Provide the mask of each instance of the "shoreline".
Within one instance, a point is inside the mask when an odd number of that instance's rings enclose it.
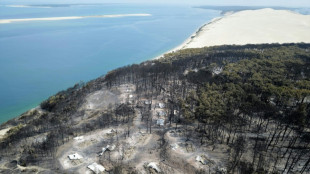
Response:
[[[165,54],[167,54],[175,52],[179,50],[186,49],[185,47],[192,42],[192,40],[196,37],[202,32],[203,28],[204,28],[211,24],[216,22],[226,17],[235,13],[234,11],[228,11],[230,12],[225,12],[222,16],[211,19],[211,21],[209,21],[201,26],[197,29],[185,40],[179,45],[164,53],[151,59],[151,60],[155,60],[164,57]]]
[[[187,38],[184,42],[172,49],[162,54],[151,59],[152,60],[162,58],[166,54],[189,48],[198,48],[225,45],[242,45],[251,44],[292,43],[310,43],[310,35],[308,31],[310,31],[310,15],[305,15],[289,10],[276,10],[269,8],[263,8],[265,9],[251,10],[246,10],[234,12],[231,11],[224,14],[223,16],[214,18],[209,22],[203,25]]]
[[[225,19],[225,20],[230,18],[232,16],[240,13],[249,12],[255,12],[259,11],[266,10],[266,9],[261,9],[259,10],[246,10],[242,11],[225,13],[225,14],[219,17],[214,18],[201,26],[187,38],[184,42],[172,49],[160,55],[150,59],[151,60],[162,58],[165,54],[171,53],[180,50],[188,48],[198,48],[207,46],[216,46],[214,45],[208,45],[204,42],[201,42],[201,43],[200,47],[198,47],[195,45],[190,45],[196,42],[197,40],[204,41],[203,35],[204,35],[210,31],[206,31],[207,28],[221,22]],[[107,15],[87,16],[75,16],[75,17],[79,17],[78,19],[85,17],[92,17],[96,18],[105,17],[114,17],[135,16],[148,16],[151,14],[124,14],[122,15]],[[285,12],[292,15],[301,16],[309,18],[309,22],[310,20],[310,15],[302,15],[292,11],[284,10],[274,10],[272,9],[271,11],[278,11]],[[54,20],[65,20],[62,18],[70,18],[74,17],[74,16],[70,17],[52,17],[54,18],[58,18]],[[310,34],[308,34],[307,37],[303,37],[305,38],[309,38],[309,44],[310,42]],[[46,18],[29,18],[32,19],[41,19],[39,20],[46,19]],[[245,43],[242,45],[251,44],[258,44],[256,43]],[[9,120],[16,118],[21,115],[17,115]],[[310,22],[305,24],[309,24],[309,32],[310,30]],[[229,30],[231,28],[226,28],[223,29]],[[22,20],[30,20],[28,19],[19,19]],[[273,42],[264,42],[267,43],[275,43]],[[4,122],[0,124],[3,124],[7,121]],[[267,9],[267,12],[269,10],[271,9]],[[47,18],[51,20],[53,19]],[[1,21],[0,19],[0,23],[1,25]]]

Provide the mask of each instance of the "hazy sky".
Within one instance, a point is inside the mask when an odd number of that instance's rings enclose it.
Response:
[[[276,6],[299,7],[310,7],[310,0],[0,0],[0,4],[35,4],[58,3],[66,4],[73,3],[150,3],[173,4],[179,4],[200,5],[231,5],[254,6]]]
[[[287,7],[293,6],[297,6],[301,7],[305,6],[310,7],[310,0],[119,0],[117,1],[124,2],[139,2],[158,3],[173,3],[192,4],[211,5],[247,5],[266,6],[289,6]]]

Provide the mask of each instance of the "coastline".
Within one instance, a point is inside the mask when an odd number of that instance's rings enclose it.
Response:
[[[228,19],[233,15],[245,12],[254,12],[264,10],[266,10],[266,9],[262,9],[260,10],[248,10],[232,13],[231,12],[227,13],[220,17],[214,18],[210,21],[209,21],[200,27],[186,39],[183,43],[172,49],[152,59],[158,59],[164,56],[165,54],[188,48],[197,48],[208,46],[216,46],[214,45],[208,45],[204,42],[203,41],[205,41],[204,36],[204,35],[209,32],[205,30],[209,28],[208,27],[212,26],[224,20]],[[307,16],[307,18],[310,18],[310,15],[302,15],[295,12],[290,11],[286,10],[271,10],[272,11],[278,11],[285,12],[288,14],[296,15],[301,16]],[[122,17],[125,15],[106,15],[100,16],[83,16],[86,17],[101,17],[105,16],[106,17],[110,16],[115,17]],[[198,41],[202,41],[199,46],[192,44]],[[62,17],[58,17],[56,18],[61,18],[57,20],[63,20],[63,18]],[[256,44],[254,43],[243,43],[244,45],[247,44]],[[303,37],[305,38],[309,38],[310,34],[308,34],[308,37]],[[129,15],[138,15],[136,14],[126,14]],[[149,15],[147,14],[137,14],[140,15]],[[272,42],[263,42],[266,43],[274,43]],[[310,43],[310,38],[309,41],[306,41]],[[270,11],[270,9],[267,9],[268,12],[268,10]],[[310,25],[310,21],[308,24]],[[226,28],[226,30],[230,30],[228,29]],[[38,18],[41,19],[43,18]]]
[[[220,16],[222,17],[218,17],[214,18],[210,21],[204,24],[196,30],[195,31],[195,32],[191,34],[188,38],[179,45],[164,53],[159,55],[159,56],[154,57],[150,60],[155,60],[163,57],[165,54],[172,53],[179,50],[184,49],[185,49],[186,45],[188,45],[192,40],[194,38],[201,32],[203,28],[210,24],[211,24],[216,21],[219,20],[220,20],[224,17],[226,16]]]
[[[181,44],[174,48],[152,59],[158,59],[169,53],[188,48],[198,48],[223,45],[235,45],[258,44],[266,44],[277,43],[281,44],[286,43],[302,43],[300,42],[310,43],[310,35],[308,31],[310,31],[310,15],[304,15],[288,10],[276,10],[269,8],[263,8],[265,9],[253,10],[246,10],[235,12],[227,12],[222,17],[218,17],[203,25]]]
[[[1,114],[0,124],[10,120],[33,108],[54,94],[71,87],[79,81],[87,82],[103,75],[112,70],[135,63],[146,61],[176,46],[186,38],[206,21],[210,20],[214,17],[219,15],[219,11],[198,10],[186,5],[174,8],[170,5],[151,5],[143,4],[139,5],[114,3],[110,4],[94,4],[90,6],[82,6],[75,4],[43,4],[34,5],[52,7],[47,9],[27,8],[11,8],[2,5],[3,13],[2,19],[11,19],[59,17],[88,16],[122,14],[151,14],[152,16],[139,17],[101,18],[90,18],[71,20],[41,21],[18,22],[5,24],[0,24],[2,30],[1,49],[3,53],[3,80],[7,84],[2,86],[2,97],[5,102],[0,105]],[[174,27],[179,29],[176,31],[170,30]],[[54,73],[51,69],[58,69]],[[46,59],[47,63],[40,61]],[[197,14],[202,17],[197,18]],[[16,69],[16,65],[21,66]]]

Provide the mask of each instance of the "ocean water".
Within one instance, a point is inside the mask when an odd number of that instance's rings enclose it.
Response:
[[[128,64],[139,63],[157,56],[175,47],[180,44],[202,25],[212,19],[221,15],[221,11],[197,8],[193,8],[189,6],[175,6],[116,4],[36,4],[29,5],[16,3],[19,1],[7,1],[11,4],[0,3],[0,19],[38,18],[43,17],[57,17],[123,14],[146,13],[152,16],[112,18],[89,18],[70,20],[46,21],[35,21],[4,23],[0,24],[0,124],[36,106],[48,97],[81,81],[85,82],[103,75],[111,70]]]

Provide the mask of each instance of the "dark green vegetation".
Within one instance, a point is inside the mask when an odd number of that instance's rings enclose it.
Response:
[[[117,69],[108,73],[105,77],[99,78],[86,84],[80,84],[49,98],[41,104],[42,111],[29,112],[16,119],[2,125],[2,129],[10,125],[14,126],[2,140],[0,152],[2,158],[16,160],[18,164],[24,166],[39,165],[54,172],[61,172],[54,158],[59,146],[69,141],[75,136],[112,125],[121,125],[129,122],[135,113],[133,108],[141,108],[132,104],[124,103],[111,107],[104,113],[87,121],[79,122],[74,120],[85,112],[79,110],[88,94],[104,88],[108,89],[124,84],[135,84],[137,97],[146,98],[151,100],[162,95],[167,101],[169,129],[180,127],[185,130],[186,139],[197,143],[201,146],[211,145],[215,147],[221,144],[227,145],[229,149],[226,165],[227,173],[310,173],[310,53],[310,44],[288,44],[284,45],[272,44],[265,45],[225,46],[197,49],[188,49],[166,55],[162,59],[154,60]],[[46,134],[46,138],[36,142],[27,142],[30,137]],[[146,116],[147,130],[156,124]],[[140,110],[142,115],[148,115],[148,108]],[[162,153],[163,158],[168,161],[170,157]],[[113,171],[117,171],[118,165]]]
[[[214,10],[218,10],[222,11],[223,14],[227,12],[236,12],[246,10],[255,10],[267,8],[272,8],[269,6],[200,6],[196,8],[210,9]],[[273,6],[272,9],[279,10],[289,10],[293,11],[299,9],[297,8],[287,7],[283,7]]]

